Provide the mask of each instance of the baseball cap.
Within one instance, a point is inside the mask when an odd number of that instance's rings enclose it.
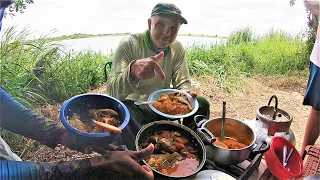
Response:
[[[153,9],[152,8],[151,17],[157,15],[171,15],[176,16],[181,20],[183,24],[187,24],[188,23],[186,19],[181,15],[182,13],[180,9],[173,4],[167,3],[158,3]]]

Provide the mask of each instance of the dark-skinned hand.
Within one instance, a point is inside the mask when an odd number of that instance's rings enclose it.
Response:
[[[108,177],[108,179],[142,179],[151,180],[155,178],[152,171],[148,166],[144,165],[141,166],[138,162],[151,156],[155,147],[151,143],[148,147],[139,151],[113,151],[103,156],[95,157],[90,159],[90,161],[93,171],[103,176],[100,177]]]
[[[112,151],[118,148],[120,148],[119,147],[112,145],[113,139],[110,138],[110,140],[104,139],[99,140],[90,138],[90,137],[81,136],[77,134],[71,132],[65,128],[63,126],[60,131],[59,135],[60,135],[59,141],[58,143],[62,144],[62,145],[74,150],[88,154],[92,153],[92,151],[94,151],[102,155],[109,151]]]

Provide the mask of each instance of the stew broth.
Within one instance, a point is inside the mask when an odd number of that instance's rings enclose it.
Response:
[[[96,120],[100,122],[103,122],[112,125],[116,127],[120,126],[121,122],[120,122],[118,114],[114,111],[110,109],[93,109],[88,112],[89,116]],[[80,131],[84,132],[95,133],[104,133],[105,131],[103,128],[97,125],[90,120],[88,121],[80,121],[81,117],[79,114],[75,113],[73,113],[73,114],[70,120],[69,119],[69,124]]]
[[[200,163],[199,162],[199,154],[192,143],[185,137],[179,132],[175,131],[168,131],[162,130],[164,131],[158,131],[153,134],[140,144],[140,148],[145,148],[152,142],[155,146],[154,154],[152,154],[150,158],[146,159],[146,162],[154,169],[162,173],[167,175],[178,176],[186,176],[191,174],[195,172]]]
[[[216,141],[213,144],[220,147],[228,149],[241,149],[246,147],[249,145],[241,143],[237,141],[237,140],[230,137],[225,137],[223,141],[223,143],[221,143],[221,141],[219,137],[216,137]]]

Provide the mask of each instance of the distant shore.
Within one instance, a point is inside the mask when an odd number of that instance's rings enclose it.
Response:
[[[95,37],[102,37],[119,36],[126,36],[132,34],[130,33],[119,33],[101,34],[92,34],[74,33],[76,34],[68,35],[64,35],[55,37],[45,38],[46,39],[53,41],[58,41],[72,39],[88,38]],[[226,38],[228,37],[224,37],[216,35],[212,35],[194,34],[189,33],[187,34],[178,34],[178,36],[182,36],[199,37],[217,38]]]

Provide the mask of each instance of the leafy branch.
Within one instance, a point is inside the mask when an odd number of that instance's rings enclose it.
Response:
[[[7,8],[9,11],[8,13],[6,10],[5,17],[9,14],[11,17],[15,16],[15,13],[24,13],[24,11],[26,8],[28,4],[32,4],[35,2],[32,0],[17,0],[16,2],[12,4]]]

